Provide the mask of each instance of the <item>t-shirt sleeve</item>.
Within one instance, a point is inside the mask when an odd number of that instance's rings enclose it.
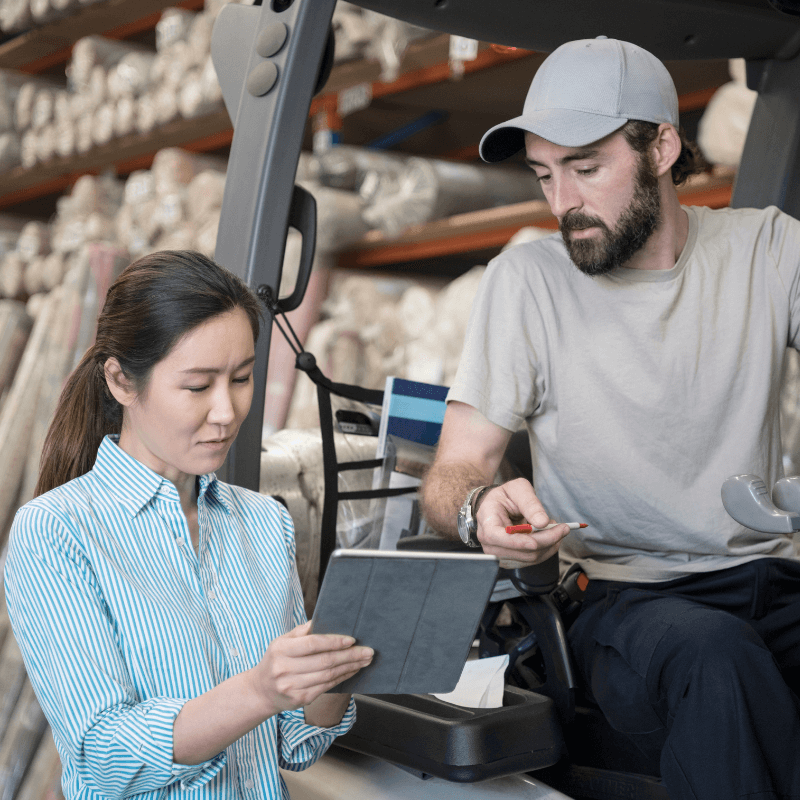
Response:
[[[536,295],[523,263],[530,250],[524,245],[492,260],[485,272],[473,304],[458,369],[446,401],[458,401],[474,407],[493,423],[512,432],[518,430],[535,411],[545,389],[545,373],[538,355],[544,352],[545,323],[540,312]]]
[[[786,214],[774,209],[770,234],[770,253],[775,263],[788,296],[790,320],[787,345],[800,350],[800,222]]]

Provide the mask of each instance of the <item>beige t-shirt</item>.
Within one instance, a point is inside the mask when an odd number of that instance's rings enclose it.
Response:
[[[513,432],[525,424],[530,435],[536,491],[552,519],[588,522],[589,528],[572,532],[561,545],[562,562],[580,561],[590,577],[627,581],[663,581],[686,574],[730,567],[761,556],[795,558],[791,537],[750,531],[734,522],[722,507],[720,489],[726,477],[746,473],[760,475],[770,487],[782,474],[778,408],[785,348],[800,342],[800,223],[777,210],[689,208],[688,242],[674,268],[664,271],[618,269],[605,276],[588,278],[571,263],[559,234],[513,248],[491,261],[474,304],[458,373],[447,398],[475,406],[491,421]]]

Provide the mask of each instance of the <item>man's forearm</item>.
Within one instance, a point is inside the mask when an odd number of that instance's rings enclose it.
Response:
[[[457,526],[457,514],[471,488],[493,482],[491,478],[484,475],[477,469],[470,465],[435,462],[425,476],[421,489],[422,514],[430,526],[441,535],[455,539],[459,538]]]

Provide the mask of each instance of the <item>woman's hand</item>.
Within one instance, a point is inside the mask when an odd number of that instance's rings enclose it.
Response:
[[[548,515],[529,481],[520,478],[501,485],[486,493],[478,508],[477,516],[478,526],[477,535],[485,553],[497,556],[505,568],[543,562],[557,552],[560,542],[569,532],[567,524],[559,524],[546,530],[522,534],[508,534],[504,528],[521,520],[537,528],[542,528],[554,521]]]
[[[272,641],[260,663],[251,671],[255,689],[272,713],[296,709],[309,704],[322,694],[341,682],[351,677],[371,662],[374,653],[371,648],[355,645],[355,640],[349,636],[329,634],[310,634],[311,622],[306,622]]]

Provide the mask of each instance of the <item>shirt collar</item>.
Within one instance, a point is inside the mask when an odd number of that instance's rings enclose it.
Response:
[[[100,445],[92,472],[119,500],[132,517],[136,516],[157,495],[178,499],[177,491],[172,483],[143,464],[118,446],[119,435],[114,434],[105,436]],[[214,472],[199,476],[198,499],[205,496],[207,503],[209,499],[218,500],[228,513],[232,513],[230,500]]]

